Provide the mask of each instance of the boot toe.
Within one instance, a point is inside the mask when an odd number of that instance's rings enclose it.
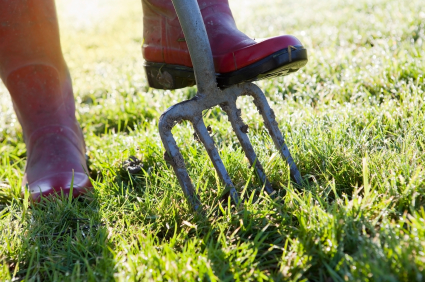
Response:
[[[84,142],[80,133],[67,126],[57,125],[53,125],[36,130],[27,141],[28,155],[26,172],[22,184],[29,187],[32,200],[39,201],[42,196],[46,197],[52,195],[70,195],[72,186],[72,190],[73,198],[82,194],[92,187],[89,177],[85,172],[88,171],[85,158],[84,149]]]
[[[42,197],[55,196],[59,196],[63,193],[67,197],[71,192],[71,185],[73,190],[72,193],[74,198],[91,190],[93,187],[88,176],[84,173],[78,172],[74,172],[74,174],[66,172],[61,172],[63,173],[58,173],[38,179],[28,184],[31,199],[36,202],[40,201]]]
[[[296,37],[289,35],[279,36],[270,38],[257,40],[257,43],[228,53],[214,56],[214,61],[217,73],[227,73],[239,70],[257,62],[271,55],[275,55],[292,47],[297,46],[298,48],[303,45]]]

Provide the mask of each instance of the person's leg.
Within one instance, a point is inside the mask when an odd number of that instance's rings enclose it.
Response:
[[[228,87],[235,84],[247,81],[251,81],[283,75],[297,70],[307,63],[307,53],[298,39],[292,36],[285,35],[266,39],[261,41],[252,39],[237,29],[234,19],[227,0],[197,0],[199,5],[211,46],[216,71],[218,75],[217,80],[219,87]],[[167,89],[174,89],[194,85],[194,79],[192,66],[186,42],[174,8],[171,0],[142,0],[143,14],[144,37],[142,50],[145,61],[145,69],[149,85],[154,88]]]
[[[33,199],[38,200],[41,194],[48,195],[62,190],[65,194],[69,193],[72,177],[74,177],[74,196],[84,192],[91,184],[86,174],[85,147],[83,137],[75,116],[75,107],[71,79],[61,51],[57,19],[54,0],[0,0],[0,76],[10,93],[16,113],[21,124],[27,149],[27,163],[23,186],[28,184]]]

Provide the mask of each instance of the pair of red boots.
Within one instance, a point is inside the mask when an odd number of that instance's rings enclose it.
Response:
[[[10,1],[0,0],[0,75],[11,95],[16,113],[22,126],[27,148],[27,162],[23,185],[28,187],[32,200],[37,201],[43,196],[59,193],[69,194],[73,182],[73,196],[78,196],[93,187],[87,174],[84,139],[75,116],[75,107],[70,77],[61,50],[54,1],[22,0]],[[210,42],[217,74],[218,87],[227,87],[238,83],[286,74],[297,70],[307,62],[306,51],[294,36],[281,36],[258,41],[251,39],[237,29],[227,0],[198,0]],[[144,33],[143,54],[148,82],[151,87],[163,89],[177,89],[195,84],[192,66],[185,39],[173,6],[170,0],[142,0],[144,19]]]

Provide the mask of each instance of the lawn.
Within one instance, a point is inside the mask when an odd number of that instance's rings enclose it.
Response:
[[[186,201],[172,169],[163,159],[164,150],[157,129],[159,115],[172,105],[194,96],[197,88],[169,91],[149,89],[144,76],[140,48],[142,41],[142,14],[140,1],[120,0],[59,1],[57,5],[59,15],[63,50],[73,78],[78,119],[85,133],[94,192],[72,202],[64,197],[35,206],[28,206],[28,201],[21,198],[20,188],[26,157],[22,133],[12,109],[10,99],[4,85],[0,87],[0,281],[270,281],[425,281],[425,275],[425,14],[423,1],[374,0],[338,1],[230,0],[239,29],[256,38],[285,34],[296,35],[309,51],[309,62],[305,68],[290,76],[257,83],[267,95],[292,154],[305,180],[301,188],[289,180],[287,166],[276,154],[273,144],[253,103],[247,97],[239,101],[243,117],[249,125],[249,135],[277,194],[273,199],[266,195],[244,156],[225,114],[218,108],[206,112],[205,123],[211,127],[223,161],[246,204],[238,207],[219,200],[225,190],[201,145],[194,140],[192,125],[183,122],[172,130],[181,148],[190,174],[199,191],[206,214],[195,213]],[[131,156],[141,159],[142,171],[131,175],[122,164]]]

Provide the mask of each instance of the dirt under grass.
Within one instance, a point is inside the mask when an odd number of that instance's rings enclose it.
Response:
[[[422,0],[324,1],[230,0],[239,28],[255,38],[292,33],[304,43],[309,53],[309,65],[291,76],[257,83],[266,93],[294,158],[305,180],[304,187],[296,187],[289,179],[287,166],[279,158],[251,100],[242,98],[239,104],[249,128],[249,135],[277,193],[277,199],[268,198],[246,161],[224,113],[219,108],[206,112],[206,122],[211,127],[225,165],[245,202],[243,209],[218,202],[224,190],[204,150],[193,138],[191,125],[183,123],[173,130],[207,211],[206,215],[195,214],[187,203],[172,170],[163,159],[163,148],[156,128],[160,114],[171,105],[196,95],[196,88],[168,91],[148,89],[144,76],[140,48],[142,40],[142,14],[139,0],[57,1],[64,53],[73,78],[78,117],[86,138],[94,192],[74,201],[63,198],[28,208],[28,203],[19,196],[26,155],[21,131],[12,110],[10,99],[4,85],[0,85],[0,281],[57,281],[220,281],[425,281],[425,275],[425,92],[425,13]],[[124,161],[133,155],[141,160],[139,173],[130,174],[123,167]]]

